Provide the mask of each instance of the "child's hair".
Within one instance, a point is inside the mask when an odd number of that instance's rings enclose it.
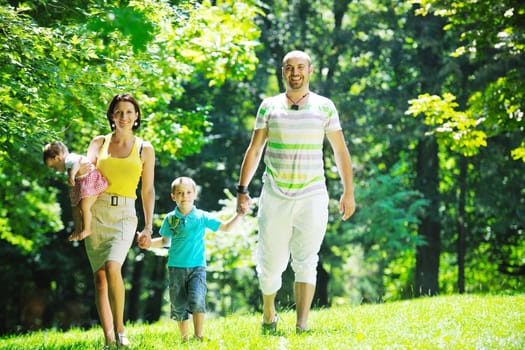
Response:
[[[59,141],[55,141],[45,145],[43,153],[43,159],[45,164],[47,159],[52,159],[59,155],[69,152],[67,146],[61,142]]]
[[[188,177],[178,177],[173,181],[171,185],[171,190],[173,194],[176,190],[176,187],[179,185],[184,184],[188,184],[192,186],[195,192],[197,192],[197,186],[194,180]]]

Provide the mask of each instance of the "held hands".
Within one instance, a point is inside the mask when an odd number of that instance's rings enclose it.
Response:
[[[137,232],[137,236],[136,240],[138,245],[141,249],[146,249],[150,248],[152,242],[151,237],[152,231],[146,228],[141,231],[143,232]]]
[[[252,204],[252,200],[248,193],[244,194],[242,193],[238,193],[237,196],[237,213],[241,214],[242,215],[246,215],[250,210],[250,208]]]

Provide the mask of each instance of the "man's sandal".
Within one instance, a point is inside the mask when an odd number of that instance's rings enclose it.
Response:
[[[311,333],[311,330],[308,328],[303,328],[300,326],[296,326],[296,334],[300,335],[301,334],[306,334]]]
[[[262,325],[262,333],[265,334],[271,334],[276,333],[277,328],[277,324],[278,320],[279,319],[277,315],[274,316],[274,321],[270,323],[265,323],[263,320]]]

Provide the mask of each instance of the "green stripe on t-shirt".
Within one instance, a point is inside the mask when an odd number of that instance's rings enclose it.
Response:
[[[317,150],[322,149],[323,145],[321,144],[288,144],[273,142],[268,142],[268,147],[277,149],[281,149],[302,150]]]

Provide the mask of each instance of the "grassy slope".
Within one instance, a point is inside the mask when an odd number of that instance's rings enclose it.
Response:
[[[281,313],[279,326],[280,334],[275,336],[261,336],[260,331],[261,315],[234,316],[206,320],[205,333],[211,340],[201,343],[193,341],[185,344],[180,343],[178,330],[174,321],[165,320],[151,325],[127,325],[128,336],[133,343],[133,349],[277,349],[477,349],[525,349],[525,295],[509,296],[497,296],[464,295],[427,298],[373,305],[341,307],[312,311],[309,324],[313,330],[308,334],[296,335],[294,330],[295,316],[293,310]],[[15,337],[0,338],[0,349],[102,349],[102,336],[100,327],[86,331],[75,329],[65,332],[46,331]]]

